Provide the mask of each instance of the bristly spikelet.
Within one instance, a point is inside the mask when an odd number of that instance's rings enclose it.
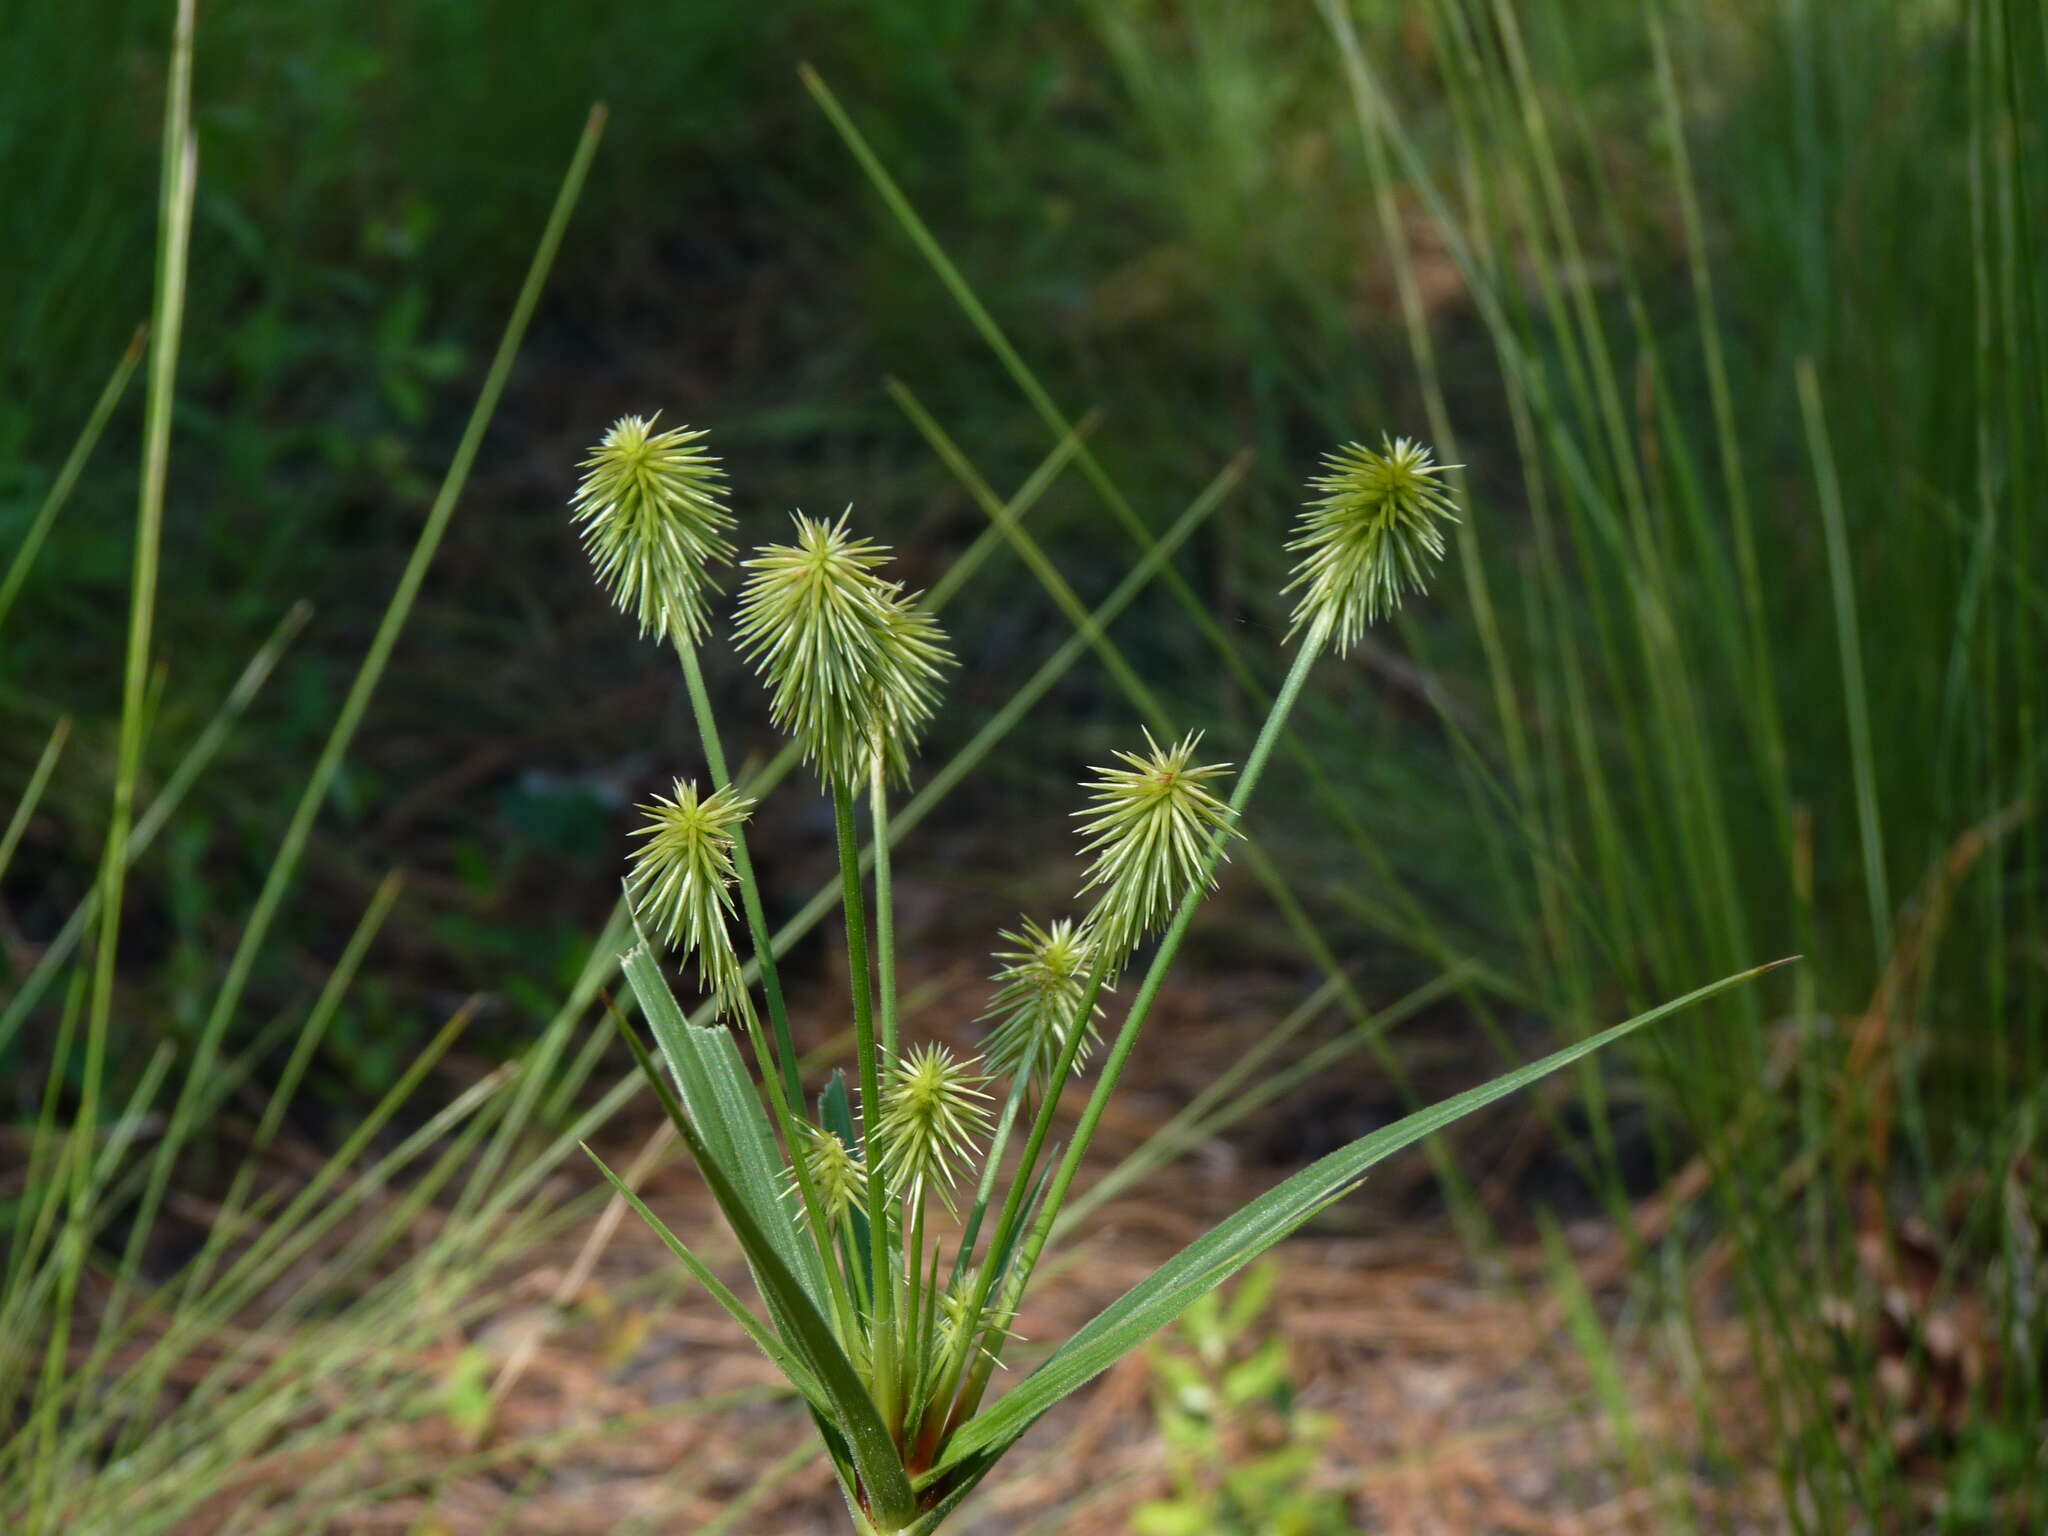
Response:
[[[866,1164],[833,1131],[812,1124],[802,1127],[803,1142],[794,1154],[802,1159],[819,1206],[819,1216],[830,1227],[836,1227],[864,1193],[867,1176]],[[786,1171],[787,1184],[793,1192],[798,1185],[794,1167]],[[804,1219],[808,1212],[800,1212],[800,1219]]]
[[[831,524],[796,513],[794,544],[765,546],[743,564],[750,573],[743,586],[735,631],[743,654],[768,682],[774,723],[793,737],[824,780],[854,790],[865,784],[878,753],[886,772],[903,773],[918,733],[936,709],[939,670],[952,661],[936,621],[913,605],[899,586],[873,574],[889,558],[886,547],[852,535],[845,514]]]
[[[880,646],[881,664],[871,694],[884,773],[897,781],[908,777],[909,759],[917,741],[938,707],[940,669],[955,664],[943,632],[932,615],[912,602],[899,585],[891,584],[882,606]]]
[[[968,1343],[963,1331],[972,1318],[976,1340],[997,1336],[1017,1341],[1021,1336],[1006,1326],[1007,1316],[991,1306],[977,1316],[973,1313],[972,1302],[976,1286],[976,1277],[971,1271],[939,1294],[937,1311],[937,1336],[941,1359],[951,1357]],[[1002,1363],[988,1342],[980,1342],[977,1351],[996,1364]]]
[[[1056,919],[1048,929],[1025,917],[1021,932],[1002,930],[999,937],[1014,947],[996,952],[1000,967],[991,979],[1000,984],[982,1021],[997,1020],[986,1041],[986,1057],[991,1070],[1037,1084],[1055,1067],[1082,1008],[1096,948],[1089,932],[1069,919]],[[1076,1066],[1084,1062],[1098,1040],[1097,1022],[1103,1013],[1099,1003],[1092,1006],[1075,1059]]]
[[[1102,888],[1088,925],[1096,941],[1104,946],[1113,972],[1137,943],[1164,923],[1198,875],[1213,836],[1220,830],[1236,836],[1229,808],[1205,786],[1228,771],[1230,764],[1193,765],[1201,733],[1191,733],[1170,749],[1161,749],[1147,730],[1145,752],[1115,754],[1129,767],[1096,769],[1090,805],[1082,811],[1083,852],[1095,855],[1082,891]]]
[[[1341,655],[1350,649],[1370,623],[1395,612],[1406,592],[1424,590],[1431,566],[1442,559],[1445,545],[1441,524],[1458,520],[1443,473],[1458,466],[1438,466],[1428,448],[1405,437],[1385,440],[1379,452],[1354,442],[1325,457],[1323,475],[1309,482],[1323,497],[1305,507],[1288,548],[1301,556],[1286,592],[1302,591],[1291,619],[1295,631],[1307,626],[1325,633]]]
[[[890,1072],[882,1091],[882,1105],[875,1132],[882,1168],[894,1193],[916,1203],[926,1188],[935,1188],[950,1211],[954,1209],[950,1192],[960,1163],[972,1154],[974,1141],[990,1131],[987,1095],[979,1085],[988,1080],[942,1046],[924,1046],[906,1056]]]
[[[587,471],[570,505],[597,576],[620,610],[635,615],[642,634],[664,639],[672,634],[694,644],[706,630],[712,564],[730,562],[736,550],[723,536],[735,523],[724,504],[723,474],[717,460],[695,445],[707,434],[683,428],[653,432],[653,419],[627,415],[614,424],[581,467]]]
[[[627,887],[636,911],[657,930],[669,946],[697,956],[700,970],[721,1016],[746,1007],[746,991],[726,923],[734,910],[731,888],[734,879],[733,834],[751,812],[753,801],[724,788],[701,800],[694,785],[677,778],[671,795],[639,807],[650,819],[631,835],[647,840],[633,852]]]

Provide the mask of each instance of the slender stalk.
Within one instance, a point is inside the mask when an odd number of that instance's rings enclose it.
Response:
[[[888,834],[887,788],[882,757],[877,752],[871,777],[870,802],[875,881],[877,978],[882,1064],[885,1070],[894,1066],[898,1056],[898,1003],[896,980],[890,840]]]
[[[1834,603],[1837,637],[1850,739],[1850,756],[1874,954],[1881,961],[1892,952],[1892,920],[1886,859],[1858,619],[1841,494],[1813,362],[1803,356],[1796,367],[1797,390],[1814,465]]]
[[[880,1033],[881,1071],[895,1067],[898,1054],[898,1023],[890,843],[884,755],[877,749],[870,774],[870,810],[875,899],[876,980]],[[898,1314],[906,1334],[899,1357],[909,1365],[903,1384],[907,1393],[914,1390],[922,1373],[919,1286],[923,1262],[926,1206],[920,1190],[909,1197],[913,1208],[901,1269],[903,1292]]]
[[[197,153],[191,122],[194,0],[180,0],[174,22],[164,116],[153,326],[158,341],[151,353],[132,571],[130,615],[112,807],[99,876],[99,927],[86,1025],[84,1061],[75,1132],[82,1148],[97,1134],[128,863],[124,855],[134,820],[137,782],[140,778],[179,343],[183,317]],[[44,1383],[44,1399],[52,1405],[37,1426],[47,1450],[54,1450],[57,1427],[54,1386],[67,1363],[72,1309],[87,1248],[85,1234],[91,1197],[90,1161],[82,1152],[72,1161],[72,1205]],[[29,1491],[27,1527],[38,1532],[56,1457],[45,1457]]]
[[[952,1278],[956,1283],[969,1264],[1012,1130],[1028,1092],[1029,1074],[1019,1074],[1014,1080],[987,1153],[981,1179],[957,1248]]]
[[[79,1121],[89,1135],[95,1118],[118,945],[127,864],[122,855],[133,824],[136,786],[140,773],[168,471],[171,423],[182,325],[197,151],[189,120],[194,19],[193,0],[181,0],[175,21],[164,135],[154,328],[158,341],[150,356],[142,474],[138,500],[129,625],[113,805],[101,876],[100,923],[89,1012],[87,1057]]]
[[[886,1422],[892,1422],[896,1397],[896,1346],[892,1310],[895,1301],[888,1233],[888,1206],[874,1134],[882,1109],[866,931],[859,841],[852,794],[835,782],[832,792],[841,876],[850,987],[853,1006],[860,1091],[859,1107],[867,1171],[867,1198],[873,1290],[870,1332],[876,1401]]]
[[[924,1302],[921,1286],[926,1228],[926,1202],[920,1189],[911,1197],[908,1230],[901,1269],[905,1293],[899,1313],[905,1334],[900,1355],[907,1365],[904,1377],[906,1399],[913,1396],[923,1374],[923,1343],[929,1336],[929,1330],[922,1327]],[[915,1404],[906,1401],[906,1417]]]
[[[0,584],[0,627],[4,627],[5,620],[32,568],[54,520],[69,499],[105,427],[143,356],[149,327],[140,325],[115,367],[84,426],[19,545]]]
[[[759,978],[770,1017],[776,1050],[773,1058],[764,1061],[764,1076],[778,1072],[789,1103],[800,1106],[804,1101],[796,1053],[757,878],[748,849],[744,826],[732,829],[734,863],[750,938],[759,960]],[[675,643],[709,772],[717,789],[729,789],[733,783],[695,648],[678,632]],[[792,1159],[796,1159],[796,1146],[791,1144]]]
[[[35,809],[39,803],[71,731],[71,719],[66,715],[56,722],[4,832],[0,832],[0,875],[4,873]]]

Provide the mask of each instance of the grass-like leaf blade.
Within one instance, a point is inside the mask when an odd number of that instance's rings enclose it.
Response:
[[[1018,1387],[958,1431],[950,1440],[940,1468],[963,1466],[979,1453],[1008,1446],[1047,1410],[1177,1318],[1188,1306],[1293,1232],[1360,1180],[1372,1166],[1453,1122],[1656,1021],[1787,962],[1781,961],[1726,977],[1363,1137],[1302,1170],[1218,1225],[1091,1320]]]
[[[680,1091],[689,1118],[707,1150],[729,1176],[763,1231],[816,1306],[823,1310],[829,1296],[815,1248],[798,1228],[783,1193],[784,1163],[756,1089],[730,1033],[721,1026],[699,1027],[689,1024],[650,951],[638,945],[621,960],[623,969]]]
[[[816,1303],[783,1256],[784,1237],[793,1231],[787,1212],[776,1206],[773,1230],[765,1230],[754,1206],[700,1132],[686,1094],[681,1103],[660,1081],[653,1062],[632,1031],[620,1028],[645,1073],[662,1093],[663,1102],[744,1251],[779,1332],[809,1368],[830,1409],[830,1421],[841,1433],[879,1527],[894,1531],[908,1524],[916,1513],[916,1497],[894,1441],[874,1401]],[[622,959],[622,966],[673,1070],[680,1059],[696,1071],[696,1033],[683,1018],[664,979],[644,949],[637,948]],[[670,1039],[661,1038],[664,1026],[672,1030]],[[724,1113],[715,1102],[710,1112]]]

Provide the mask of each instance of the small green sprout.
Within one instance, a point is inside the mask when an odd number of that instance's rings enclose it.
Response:
[[[711,566],[730,562],[736,550],[723,536],[735,523],[724,503],[723,475],[717,460],[695,445],[707,434],[683,428],[653,432],[653,419],[627,415],[614,424],[581,467],[587,471],[570,505],[600,583],[610,592],[616,607],[635,616],[642,634],[696,643],[707,629]]]

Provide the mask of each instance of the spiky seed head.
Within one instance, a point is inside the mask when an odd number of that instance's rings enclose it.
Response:
[[[973,1058],[963,1061],[941,1046],[924,1046],[910,1053],[892,1068],[882,1090],[882,1108],[875,1127],[881,1166],[894,1192],[916,1202],[927,1188],[934,1188],[952,1212],[951,1190],[960,1165],[973,1154],[975,1141],[989,1132],[988,1094],[979,1086],[988,1079],[974,1070]]]
[[[977,1284],[977,1275],[971,1270],[939,1294],[937,1312],[937,1335],[942,1359],[950,1358],[967,1347],[966,1331],[971,1323],[976,1340],[990,1334],[1014,1340],[1022,1337],[1006,1326],[1011,1317],[991,1302],[976,1318],[972,1304]],[[977,1351],[998,1364],[1002,1363],[988,1343],[979,1343]]]
[[[697,445],[706,433],[683,428],[654,432],[654,419],[628,415],[615,423],[581,466],[586,472],[570,505],[600,584],[609,590],[616,607],[635,616],[641,632],[663,640],[672,634],[694,644],[706,630],[712,565],[730,562],[736,550],[723,535],[735,525],[724,503],[723,473],[716,460]]]
[[[1056,1064],[1081,1013],[1096,950],[1091,934],[1068,918],[1057,919],[1047,928],[1026,917],[1019,931],[1002,930],[999,936],[1012,947],[995,953],[1000,966],[992,978],[999,986],[982,1021],[996,1020],[987,1040],[986,1057],[992,1071],[1039,1083]],[[1099,1002],[1091,1006],[1075,1061],[1083,1063],[1099,1038],[1097,1022],[1103,1013]]]
[[[1093,792],[1090,803],[1082,812],[1083,852],[1094,855],[1082,892],[1101,888],[1089,924],[1094,942],[1103,945],[1113,970],[1146,935],[1163,926],[1192,883],[1199,877],[1212,840],[1218,832],[1236,836],[1229,807],[1206,786],[1229,771],[1229,764],[1194,765],[1193,757],[1202,736],[1190,733],[1169,749],[1162,749],[1146,731],[1144,752],[1115,754],[1127,766],[1098,769],[1086,788]]]
[[[865,783],[878,755],[886,771],[903,772],[918,733],[935,710],[940,669],[952,661],[937,624],[906,597],[900,586],[874,574],[889,556],[886,547],[851,534],[846,513],[830,523],[796,512],[793,544],[764,546],[743,565],[750,573],[742,587],[736,630],[742,652],[769,684],[773,722],[796,739],[805,757],[828,783],[857,788]]]
[[[867,1173],[865,1163],[834,1131],[815,1125],[804,1125],[799,1133],[801,1140],[794,1154],[802,1159],[819,1206],[819,1215],[828,1227],[836,1227],[865,1192]],[[798,1186],[794,1166],[785,1175],[791,1192]],[[800,1219],[807,1219],[807,1212],[800,1212]]]
[[[1287,548],[1301,555],[1287,592],[1301,591],[1292,618],[1294,631],[1306,627],[1324,632],[1342,655],[1359,639],[1368,625],[1397,610],[1406,592],[1423,590],[1445,547],[1442,523],[1458,521],[1444,473],[1459,466],[1437,466],[1430,449],[1404,436],[1385,440],[1378,452],[1354,442],[1326,456],[1323,473],[1309,484],[1323,495],[1305,507]]]
[[[884,773],[899,781],[908,777],[910,757],[923,730],[937,710],[941,670],[955,664],[944,634],[934,617],[909,598],[899,584],[891,583],[881,608],[880,665],[871,692],[876,747]]]
[[[694,784],[676,778],[671,795],[638,807],[650,818],[631,835],[646,840],[632,852],[627,888],[636,912],[657,931],[670,947],[696,956],[701,973],[721,1016],[746,1007],[746,991],[727,925],[733,910],[733,834],[751,812],[754,801],[723,788],[701,799]]]

